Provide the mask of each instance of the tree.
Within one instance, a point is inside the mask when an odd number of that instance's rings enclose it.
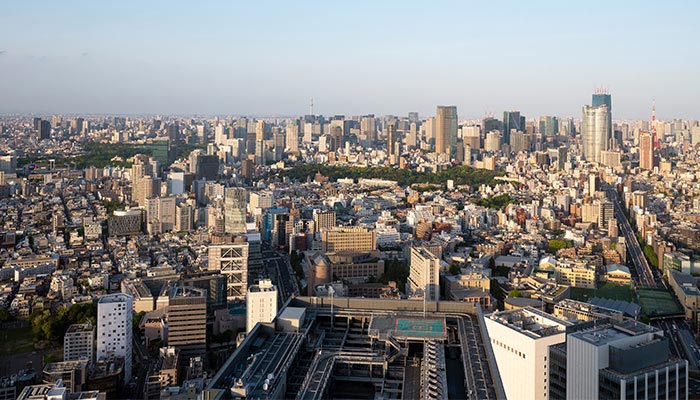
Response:
[[[509,298],[517,298],[522,297],[522,294],[516,289],[514,289],[510,291],[508,295]]]
[[[553,240],[549,240],[549,247],[548,252],[552,254],[556,254],[559,250],[566,248],[570,248],[572,247],[572,243],[568,241],[560,239],[551,239]]]
[[[459,275],[461,272],[461,267],[458,263],[454,262],[453,261],[450,265],[449,269],[449,273],[453,275]]]
[[[394,260],[389,260],[385,262],[385,269],[383,274],[379,279],[379,281],[387,285],[389,281],[395,281],[399,290],[405,294],[405,286],[409,273],[409,269],[407,263],[404,261]]]
[[[505,206],[516,202],[508,194],[504,194],[496,196],[489,198],[475,198],[470,201],[475,204],[484,207],[495,209],[501,209]]]
[[[8,310],[4,309],[5,308],[0,308],[0,322],[6,322],[10,320],[11,319],[11,315]]]
[[[654,251],[653,247],[649,245],[645,245],[643,248],[643,251],[645,255],[651,266],[655,268],[659,267],[658,261],[658,257]]]

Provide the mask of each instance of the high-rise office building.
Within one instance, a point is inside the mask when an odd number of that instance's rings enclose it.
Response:
[[[169,197],[161,197],[147,198],[145,201],[147,224],[147,229],[150,234],[158,234],[171,231],[174,229],[176,220],[176,198],[171,196]]]
[[[174,230],[178,232],[189,232],[194,229],[193,212],[193,207],[186,203],[182,203],[176,206],[175,215],[175,225]]]
[[[286,129],[285,142],[285,147],[288,152],[293,153],[298,152],[299,134],[300,129],[298,120],[294,120],[287,124]]]
[[[581,399],[688,399],[688,360],[675,358],[670,354],[669,341],[660,329],[635,321],[627,320],[622,322],[610,321],[590,322],[573,327],[572,332],[567,334],[565,343],[550,346],[548,360],[550,389],[549,398],[574,400]],[[525,369],[514,370],[515,375],[523,374]],[[501,371],[502,379],[505,374]]]
[[[336,215],[335,211],[329,210],[324,211],[316,209],[314,209],[313,213],[314,227],[317,232],[328,229],[336,227]]]
[[[438,106],[437,108],[435,120],[435,152],[439,154],[446,154],[451,158],[456,158],[457,148],[457,138],[458,122],[456,106]]]
[[[640,159],[639,165],[641,169],[648,170],[653,170],[655,165],[654,154],[654,148],[653,135],[649,132],[641,132],[639,136],[639,146],[640,152],[639,161]]]
[[[331,124],[329,133],[328,138],[328,152],[334,152],[342,148],[343,138],[343,131],[342,126],[335,125]],[[335,122],[337,121],[332,121]]]
[[[498,119],[491,117],[487,117],[482,120],[482,131],[486,133],[486,132],[497,131],[501,132],[502,130],[502,123]]]
[[[538,132],[544,137],[551,137],[557,135],[559,131],[559,127],[558,118],[554,116],[541,116],[539,120],[538,128]]]
[[[387,124],[387,134],[386,138],[387,152],[387,156],[389,164],[394,165],[398,163],[398,155],[400,143],[397,135],[396,128],[395,124]]]
[[[167,337],[168,345],[177,348],[180,352],[181,359],[186,362],[193,357],[204,357],[206,353],[206,330],[207,308],[207,290],[184,286],[179,286],[175,283],[168,292],[169,302],[167,310],[168,333]]]
[[[603,90],[597,90],[592,96],[592,106],[597,107],[603,105],[607,106],[608,110],[611,112],[612,108],[611,95]]]
[[[273,203],[273,196],[271,192],[251,192],[250,197],[249,206],[251,213],[255,210],[259,208],[263,210],[267,209],[272,207]]]
[[[51,135],[51,125],[49,121],[45,120],[40,120],[39,125],[38,123],[39,138],[42,140],[49,139]]]
[[[169,123],[165,129],[166,129],[168,136],[168,140],[170,140],[170,143],[178,143],[180,140],[180,126],[177,122]]]
[[[284,158],[285,146],[286,135],[284,133],[280,132],[278,128],[275,128],[276,132],[273,135],[273,145],[272,149],[273,155],[273,161],[279,161]]]
[[[97,316],[97,331],[96,354],[97,360],[114,356],[124,359],[124,382],[127,383],[131,380],[132,362],[133,299],[131,296],[121,293],[102,295],[98,301]]]
[[[502,128],[502,137],[501,139],[503,144],[510,144],[510,136],[512,130],[526,132],[525,117],[520,115],[520,111],[504,111],[503,117]]]
[[[509,144],[512,152],[517,153],[523,151],[530,151],[532,144],[532,135],[525,133],[521,131],[513,131],[510,135],[510,140]]]
[[[407,291],[409,296],[413,298],[420,298],[426,301],[438,301],[440,296],[439,283],[440,259],[423,247],[412,247],[409,269],[409,275],[407,283]]]
[[[256,142],[263,141],[266,139],[266,132],[268,128],[266,125],[265,121],[259,120],[257,120],[255,126],[255,138]]]
[[[360,134],[361,138],[367,141],[370,146],[374,145],[377,139],[376,119],[375,119],[374,115],[367,115],[363,116],[360,122]]]
[[[241,176],[246,183],[250,183],[252,180],[254,169],[254,162],[251,160],[246,158],[241,160]]]
[[[239,234],[246,233],[247,229],[246,224],[247,196],[247,192],[245,189],[238,187],[225,188],[224,195],[224,210],[225,232],[233,234]]]
[[[484,142],[484,150],[489,152],[498,151],[500,147],[502,135],[500,131],[492,130],[487,133]]]
[[[611,137],[610,117],[610,113],[606,104],[596,106],[584,106],[582,120],[582,138],[583,154],[586,160],[592,162],[597,163],[601,163],[601,152],[608,150]]]
[[[263,279],[256,285],[251,285],[248,289],[246,296],[246,332],[250,332],[257,323],[271,323],[277,314],[278,308],[278,292],[276,288],[269,279]]]
[[[494,313],[484,319],[496,362],[501,378],[506,396],[510,400],[548,399],[549,385],[548,379],[549,371],[548,357],[549,346],[565,342],[566,338],[566,328],[570,323],[534,308],[527,307]]]
[[[196,179],[200,179],[215,180],[219,172],[220,161],[218,155],[209,154],[205,154],[200,148],[191,152],[189,156],[189,167],[191,173],[195,174]]]
[[[92,364],[93,360],[95,347],[95,327],[88,323],[86,324],[76,324],[70,325],[64,336],[64,361],[81,360],[89,360]]]
[[[244,299],[247,291],[248,273],[249,244],[244,237],[237,237],[234,242],[229,244],[211,245],[208,250],[208,270],[213,271],[220,271],[227,279],[227,300]]]

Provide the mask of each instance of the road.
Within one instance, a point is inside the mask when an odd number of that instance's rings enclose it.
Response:
[[[299,290],[295,275],[290,262],[289,258],[286,254],[270,250],[263,250],[262,253],[264,268],[272,280],[279,288],[282,304],[290,297],[299,295]]]
[[[627,218],[622,211],[619,195],[611,186],[606,189],[608,197],[614,204],[614,210],[618,225],[625,238],[627,249],[631,259],[631,265],[634,269],[637,286],[643,288],[669,290],[668,286],[657,271],[651,268],[643,252],[635,234]],[[700,363],[700,349],[686,321],[672,318],[654,321],[652,325],[664,330],[665,334],[669,339],[669,345],[672,353],[677,356],[688,360],[690,366],[698,367]]]
[[[700,349],[693,335],[687,322],[681,319],[654,320],[651,325],[664,330],[664,334],[669,338],[669,344],[672,355],[688,360],[689,367],[698,367],[700,364]]]
[[[626,245],[636,276],[636,286],[643,288],[666,288],[665,284],[659,276],[655,275],[644,254],[633,230],[627,218],[622,211],[619,195],[611,186],[606,189],[608,197],[613,203],[615,216],[618,222],[619,228],[625,238]]]

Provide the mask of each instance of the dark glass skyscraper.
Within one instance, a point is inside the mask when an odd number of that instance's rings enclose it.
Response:
[[[502,128],[502,143],[506,144],[510,144],[510,133],[512,129],[519,131],[525,132],[525,117],[521,116],[519,111],[504,111],[503,123]]]
[[[611,95],[607,93],[594,93],[592,96],[592,106],[595,107],[602,105],[607,105],[608,108],[611,113],[612,108],[611,103]]]

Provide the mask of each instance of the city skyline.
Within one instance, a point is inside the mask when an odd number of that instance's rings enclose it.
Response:
[[[316,114],[405,114],[412,111],[431,116],[437,104],[455,104],[463,118],[479,118],[488,113],[498,116],[504,110],[518,110],[528,117],[539,115],[580,116],[580,105],[588,103],[588,95],[595,87],[607,87],[617,100],[613,119],[648,119],[652,97],[657,100],[659,119],[696,118],[691,93],[700,86],[692,67],[697,60],[693,38],[698,36],[691,19],[698,4],[679,1],[658,5],[647,1],[633,5],[590,3],[587,8],[556,3],[484,5],[438,4],[426,12],[426,5],[387,2],[382,4],[324,5],[306,2],[291,6],[274,2],[255,6],[212,3],[196,7],[178,3],[139,5],[128,3],[94,5],[80,2],[63,5],[44,3],[41,14],[22,4],[1,5],[0,22],[10,34],[0,46],[0,74],[11,78],[0,81],[0,113],[45,114],[201,114],[289,116],[307,114],[309,97],[314,97]],[[674,15],[674,25],[659,24],[657,15]]]

